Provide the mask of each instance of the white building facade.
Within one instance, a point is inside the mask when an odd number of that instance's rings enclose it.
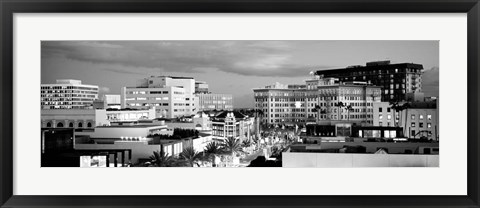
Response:
[[[203,94],[196,94],[197,99],[198,97],[199,105],[199,109],[200,111],[219,110],[233,110],[233,96],[230,94],[217,94],[213,93],[205,94],[201,93]]]
[[[318,77],[306,81],[306,85],[285,85],[277,84],[258,89],[254,89],[255,103],[255,109],[262,111],[262,123],[271,125],[282,124],[290,125],[295,124],[304,124],[307,122],[353,122],[364,125],[373,125],[373,103],[380,102],[381,96],[381,88],[358,82],[341,83],[335,78],[322,79]],[[341,102],[344,106],[338,106]]]
[[[160,76],[156,77],[152,76],[138,81],[136,87],[123,87],[121,91],[121,102],[122,108],[147,109],[155,107],[156,111],[156,118],[173,118],[194,115],[198,110],[198,100],[194,97],[195,87],[195,81],[193,78],[185,77],[180,77]]]
[[[56,80],[56,84],[41,84],[41,109],[92,109],[94,100],[98,99],[98,86],[94,85],[85,85],[79,80],[65,79]]]

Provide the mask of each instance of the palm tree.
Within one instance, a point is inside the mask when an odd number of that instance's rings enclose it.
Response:
[[[242,152],[242,148],[241,144],[239,140],[233,137],[230,137],[226,139],[222,145],[222,149],[226,152],[231,154],[233,158],[234,154]]]
[[[349,120],[349,114],[352,110],[353,112],[353,107],[350,105],[346,106],[345,108],[347,111],[347,120]]]
[[[404,136],[405,134],[406,129],[407,125],[407,121],[406,123],[407,120],[408,110],[411,106],[410,103],[407,102],[407,103],[402,104],[399,108],[400,113],[405,110],[406,113],[405,114],[404,121],[405,119],[404,124]]]
[[[203,152],[207,157],[211,157],[212,161],[212,164],[215,165],[215,156],[222,153],[221,147],[218,143],[214,141],[207,144]]]
[[[150,156],[151,163],[155,166],[158,167],[171,167],[175,161],[173,157],[168,155],[168,153],[166,154],[162,151],[154,151],[152,156]]]
[[[242,143],[243,147],[248,147],[252,144],[251,143],[250,139],[245,139],[247,140],[243,140]]]
[[[318,121],[320,117],[319,114],[320,110],[322,109],[319,105],[315,105],[315,108],[311,110],[313,111],[311,112],[317,112],[317,119]]]
[[[255,109],[254,111],[255,113],[256,127],[255,127],[257,130],[257,137],[260,133],[260,123],[261,119],[260,117],[264,115],[264,114],[263,110],[259,109]]]
[[[390,108],[392,109],[394,113],[393,117],[394,117],[395,126],[398,127],[399,123],[396,116],[397,116],[397,112],[400,112],[401,106],[397,101],[392,101],[388,104],[390,104]]]
[[[194,167],[194,163],[195,165],[198,159],[199,160],[201,156],[202,155],[198,152],[192,147],[188,147],[184,149],[183,150],[181,154],[180,152],[180,157],[187,162],[187,163],[190,167]]]
[[[340,102],[335,103],[335,106],[338,107],[338,112],[339,110],[338,115],[338,120],[340,120],[340,109],[343,107],[345,107],[345,104],[344,103],[340,101]]]

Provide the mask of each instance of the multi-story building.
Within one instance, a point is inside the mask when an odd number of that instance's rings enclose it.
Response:
[[[400,126],[400,112],[394,109],[392,109],[392,105],[388,102],[377,102],[373,104],[373,125],[376,126],[387,126],[391,127]]]
[[[219,139],[225,139],[231,137],[236,138],[241,140],[250,139],[252,131],[254,130],[254,118],[249,117],[239,112],[235,111],[225,111],[215,116],[212,120],[212,137]]]
[[[171,118],[194,115],[198,110],[198,100],[194,97],[195,87],[195,82],[194,78],[186,77],[158,76],[151,76],[151,77],[139,80],[135,87],[123,87],[121,91],[121,102],[122,108],[147,109],[152,107],[156,107],[156,118]]]
[[[230,94],[210,94],[203,93],[199,94],[196,94],[199,104],[199,109],[200,111],[221,110],[233,110],[233,96]]]
[[[421,77],[424,65],[411,63],[405,63],[391,64],[390,61],[379,61],[377,62],[370,62],[366,63],[366,66],[353,66],[337,69],[319,70],[315,72],[315,74],[327,78],[337,78],[342,82],[357,81],[361,81],[373,84],[373,85],[382,87],[382,101],[406,101],[408,92],[409,93],[421,92],[422,85],[421,82],[422,78]]]
[[[196,81],[195,84],[195,93],[199,94],[202,93],[209,93],[209,88],[207,83],[203,81]]]
[[[105,101],[107,109],[108,108],[121,109],[121,96],[118,94],[108,94],[103,96],[103,100]]]
[[[41,124],[42,128],[92,128],[98,126],[110,126],[112,122],[132,122],[144,119],[155,119],[155,108],[143,110],[129,109],[41,109]]]
[[[401,127],[403,130],[403,135],[408,138],[416,139],[425,138],[435,141],[439,141],[439,124],[437,103],[435,99],[434,101],[420,102],[399,103],[400,106],[409,106],[400,110],[392,109],[392,105],[387,102],[374,103],[374,126],[390,126]]]
[[[338,79],[330,78],[325,79],[315,76],[314,78],[306,81],[306,85],[285,85],[277,84],[258,89],[254,89],[255,103],[255,109],[263,111],[262,119],[262,123],[270,125],[275,124],[293,125],[294,124],[304,124],[311,121],[324,123],[353,122],[363,125],[373,125],[373,102],[380,102],[381,88],[379,87],[370,85],[364,82],[338,82]]]
[[[410,106],[402,111],[400,115],[400,122],[404,129],[404,135],[408,138],[416,139],[425,138],[430,139],[434,141],[439,141],[439,119],[438,106],[436,101],[434,102],[416,102],[410,103]]]
[[[61,80],[56,80],[56,84],[41,84],[41,109],[89,109],[93,108],[93,101],[98,99],[98,86],[92,85],[88,85],[82,84],[80,80],[64,79],[59,79]]]

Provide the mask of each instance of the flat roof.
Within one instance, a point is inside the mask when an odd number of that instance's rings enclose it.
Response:
[[[347,70],[350,71],[357,71],[370,70],[385,69],[404,68],[410,68],[423,69],[423,65],[422,64],[408,63],[399,63],[395,64],[376,65],[370,66],[363,66],[349,67],[333,69],[317,70],[314,74],[319,75],[326,73],[342,72]]]
[[[167,126],[165,125],[130,125],[122,126],[124,125],[121,125],[117,126],[98,126],[94,128],[151,128],[160,127],[167,128]]]

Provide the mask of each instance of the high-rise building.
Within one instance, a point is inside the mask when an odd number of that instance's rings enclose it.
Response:
[[[350,66],[345,68],[321,70],[316,71],[315,74],[325,78],[337,78],[342,82],[361,81],[369,83],[373,85],[382,87],[382,101],[406,101],[408,93],[416,93],[421,92],[422,85],[421,82],[422,78],[421,77],[423,70],[423,65],[412,63],[405,63],[391,64],[390,61],[379,61],[375,62],[368,62],[365,67],[360,65],[354,66]]]
[[[195,88],[195,82],[194,78],[188,77],[156,76],[150,76],[152,77],[145,78],[138,81],[136,87],[123,87],[121,91],[121,102],[122,108],[145,109],[156,108],[156,118],[171,118],[194,115],[197,111],[198,102],[195,98],[194,94]]]
[[[82,84],[80,80],[64,79],[59,79],[61,80],[56,80],[56,84],[41,84],[41,108],[44,109],[92,109],[94,100],[98,99],[98,86],[94,85],[88,85]]]
[[[255,109],[262,111],[262,123],[270,125],[273,124],[292,125],[297,124],[304,124],[307,122],[353,122],[363,125],[373,125],[373,102],[380,102],[381,87],[374,86],[370,85],[365,82],[340,82],[334,78],[321,78],[316,75],[313,79],[306,80],[306,85],[285,85],[277,84],[258,89],[254,89],[255,103]]]

